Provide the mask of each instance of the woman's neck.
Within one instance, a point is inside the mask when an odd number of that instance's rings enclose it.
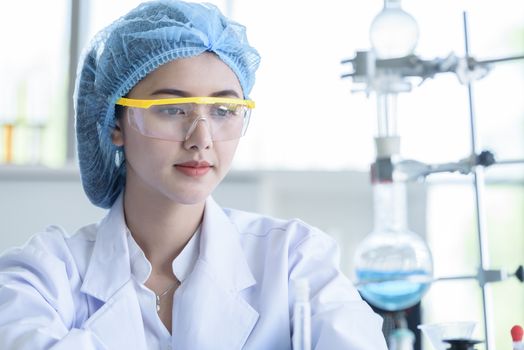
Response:
[[[205,202],[189,205],[179,204],[166,197],[141,193],[136,193],[131,190],[126,189],[124,196],[124,211],[127,225],[134,239],[144,252],[156,273],[172,273],[171,263],[182,250],[200,225],[203,215]]]

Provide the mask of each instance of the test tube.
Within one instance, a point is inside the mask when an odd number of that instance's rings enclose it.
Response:
[[[3,126],[4,152],[4,159],[3,161],[8,164],[13,162],[13,143],[14,125],[9,123],[5,123]]]
[[[293,311],[293,329],[292,344],[293,350],[311,350],[311,310],[309,298],[309,285],[307,279],[302,278],[294,281],[295,301]]]

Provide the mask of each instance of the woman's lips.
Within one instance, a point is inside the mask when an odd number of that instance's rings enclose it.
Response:
[[[180,164],[175,164],[175,168],[187,176],[196,176],[196,177],[205,175],[211,168],[212,167],[208,162],[202,161],[201,162],[195,161],[188,161],[190,162],[178,163]]]

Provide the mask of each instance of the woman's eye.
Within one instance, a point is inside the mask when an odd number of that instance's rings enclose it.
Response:
[[[157,109],[157,113],[165,115],[174,116],[182,116],[186,114],[185,109],[179,107],[173,106],[166,106],[164,107],[160,107]]]
[[[222,105],[218,105],[220,106],[215,106],[213,109],[213,114],[214,116],[223,117],[229,117],[236,116],[237,114],[237,108],[234,106]]]

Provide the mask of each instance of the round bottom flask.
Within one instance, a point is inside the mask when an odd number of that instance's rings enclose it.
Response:
[[[408,308],[418,303],[430,285],[433,274],[433,266],[431,254],[424,240],[417,234],[407,229],[406,220],[406,191],[404,182],[389,182],[373,183],[374,217],[374,230],[361,242],[356,251],[354,263],[358,289],[363,297],[371,304],[381,309],[389,311],[396,311]]]

